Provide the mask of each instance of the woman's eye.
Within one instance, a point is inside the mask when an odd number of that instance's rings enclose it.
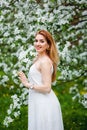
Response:
[[[44,43],[44,41],[42,40],[39,42]]]
[[[35,42],[38,42],[38,40],[35,40]]]
[[[35,42],[44,43],[44,40],[39,40],[35,39]]]

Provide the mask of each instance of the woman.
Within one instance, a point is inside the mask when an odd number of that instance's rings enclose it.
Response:
[[[63,124],[61,111],[60,104],[56,96],[51,88],[51,84],[54,80],[55,82],[57,68],[57,64],[59,60],[59,59],[55,43],[51,35],[48,31],[42,30],[41,30],[36,33],[34,46],[38,54],[33,64],[30,69],[28,77],[28,80],[26,77],[24,73],[23,72],[19,72],[18,74],[20,78],[21,81],[25,87],[29,88],[29,107],[28,112],[29,117],[28,126],[28,130],[63,130]]]

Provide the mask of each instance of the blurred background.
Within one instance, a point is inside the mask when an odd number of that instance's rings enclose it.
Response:
[[[56,42],[56,45],[58,49],[60,57],[60,63],[58,64],[58,68],[56,81],[51,85],[56,94],[60,102],[63,116],[64,130],[87,130],[87,0],[0,0],[0,130],[28,130],[28,106],[27,102],[28,96],[28,91],[20,82],[17,75],[18,70],[22,70],[27,76],[30,67],[32,63],[32,60],[36,53],[33,47],[34,40],[34,36],[37,31],[41,29],[45,29],[49,31],[53,36]]]

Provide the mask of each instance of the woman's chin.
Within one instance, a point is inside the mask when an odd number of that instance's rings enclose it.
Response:
[[[39,50],[36,49],[37,52],[40,53],[43,51]]]

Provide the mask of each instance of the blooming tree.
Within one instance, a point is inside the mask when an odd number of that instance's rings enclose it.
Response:
[[[74,96],[71,98],[74,99],[79,98],[79,103],[81,103],[86,109],[87,107],[87,78],[86,80],[87,72],[87,63],[86,65],[87,57],[87,50],[86,46],[87,40],[87,11],[86,9],[87,5],[87,1],[85,0],[35,0],[0,0],[0,55],[1,53],[0,60],[0,66],[2,70],[0,70],[1,71],[3,72],[0,77],[1,82],[0,83],[4,87],[6,87],[10,80],[12,82],[10,88],[8,89],[14,89],[16,85],[20,87],[18,89],[19,93],[12,96],[11,97],[13,101],[13,103],[12,103],[7,111],[7,116],[4,121],[4,125],[8,126],[10,122],[13,122],[14,118],[16,118],[19,114],[20,116],[20,109],[21,105],[26,105],[27,103],[27,98],[28,90],[25,88],[23,86],[19,81],[17,76],[17,72],[20,70],[24,71],[27,76],[29,69],[29,68],[32,62],[32,58],[36,55],[36,53],[33,47],[34,37],[35,33],[40,29],[46,29],[51,32],[51,33],[56,41],[56,45],[59,51],[60,58],[60,62],[58,66],[58,76],[56,81],[54,85],[58,84],[58,83],[74,81],[74,85],[70,87],[70,92],[71,94],[75,90]],[[75,82],[79,79],[81,79],[83,88],[81,88],[85,91],[82,95],[79,91],[77,82]]]

